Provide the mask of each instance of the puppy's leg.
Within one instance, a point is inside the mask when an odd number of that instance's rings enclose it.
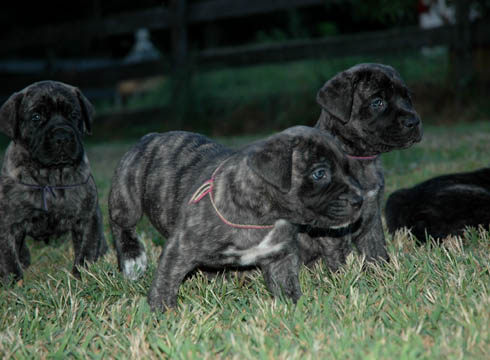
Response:
[[[158,309],[164,311],[168,308],[177,306],[177,296],[179,287],[186,275],[196,267],[195,256],[192,247],[186,247],[184,244],[186,233],[180,233],[170,238],[165,245],[160,256],[148,296],[148,301],[153,312]]]
[[[19,257],[19,261],[20,261],[24,269],[30,266],[30,253],[25,241],[25,236],[23,235],[18,239],[17,244],[17,252]]]
[[[13,234],[4,234],[0,234],[0,279],[4,282],[8,281],[9,276],[13,276],[13,280],[16,281],[21,280],[23,276],[22,268],[16,249],[17,245],[15,241],[16,237],[19,238]]]
[[[136,231],[136,226],[143,214],[140,193],[141,195],[140,183],[136,181],[130,183],[127,179],[128,175],[124,172],[125,176],[115,176],[112,185],[109,198],[109,221],[114,245],[117,255],[119,269],[125,277],[131,280],[136,280],[145,272],[147,265],[147,257],[143,243],[139,241]]]
[[[107,244],[103,232],[102,214],[98,205],[96,210],[89,221],[78,224],[72,231],[72,238],[74,249],[75,257],[73,269],[73,274],[77,277],[81,276],[77,267],[80,266],[84,266],[87,261],[94,262],[107,251]]]
[[[359,252],[366,256],[366,260],[371,262],[373,261],[382,260],[389,261],[389,257],[386,248],[385,238],[380,215],[367,218],[363,226],[364,231],[359,234],[355,234],[353,238],[353,243]]]
[[[104,235],[103,228],[103,222],[102,213],[98,203],[96,209],[92,217],[88,227],[89,235],[88,233],[88,238],[92,245],[88,245],[87,252],[87,259],[90,261],[95,261],[106,253],[108,249],[108,246]]]
[[[147,265],[147,258],[144,246],[138,239],[136,231],[136,227],[124,228],[121,227],[113,221],[110,222],[112,236],[117,254],[119,270],[122,272],[125,277],[131,280],[136,280],[145,272]]]
[[[301,261],[306,267],[311,267],[321,258],[329,269],[333,272],[337,271],[345,262],[346,257],[349,253],[351,248],[351,234],[339,238],[327,237],[311,237],[308,235],[303,233],[298,235],[298,253]]]
[[[321,244],[321,251],[323,260],[327,266],[332,272],[336,272],[341,266],[345,264],[346,260],[346,255],[350,252],[351,234],[338,238],[331,238],[327,237],[315,239]]]
[[[292,253],[280,259],[261,264],[261,269],[262,269],[266,285],[270,292],[277,297],[285,296],[291,298],[295,304],[302,294],[299,282],[299,269],[300,261],[296,253]]]

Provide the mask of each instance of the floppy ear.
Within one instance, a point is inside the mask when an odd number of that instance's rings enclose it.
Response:
[[[73,87],[80,104],[82,115],[84,127],[83,132],[86,134],[91,135],[92,131],[92,126],[93,118],[95,114],[95,111],[93,106],[90,102],[82,93],[77,87]]]
[[[340,121],[344,124],[348,122],[350,118],[353,99],[353,94],[352,73],[345,71],[343,71],[326,82],[322,88],[318,91],[316,100],[318,104],[320,104],[325,111]]]
[[[18,128],[18,113],[20,104],[24,96],[24,92],[17,92],[10,96],[10,98],[4,103],[0,109],[0,132],[5,134],[11,139],[17,138]]]
[[[268,183],[279,189],[282,193],[287,193],[291,187],[292,165],[292,142],[283,136],[274,136],[255,145],[253,149],[249,154],[247,159],[247,163],[254,173],[255,173]]]

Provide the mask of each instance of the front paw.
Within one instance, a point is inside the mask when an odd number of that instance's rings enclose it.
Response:
[[[137,257],[126,259],[122,261],[122,270],[124,277],[134,281],[141,277],[141,276],[145,271],[147,267],[147,257],[145,252],[141,252]]]
[[[166,296],[159,294],[156,290],[152,288],[148,294],[148,303],[150,307],[151,311],[155,312],[157,311],[162,313],[171,308],[175,308],[177,305],[177,298],[175,297],[171,298],[170,296]],[[164,298],[168,298],[165,302]]]
[[[20,267],[13,269],[11,271],[6,270],[2,272],[0,268],[0,285],[9,285],[17,283],[17,284],[22,285],[23,275],[23,273]]]

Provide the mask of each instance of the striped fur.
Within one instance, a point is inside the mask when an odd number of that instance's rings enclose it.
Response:
[[[300,262],[297,253],[298,223],[325,228],[343,226],[358,220],[361,201],[360,190],[349,175],[349,162],[340,151],[335,141],[326,133],[307,127],[293,127],[235,152],[201,135],[184,132],[175,132],[147,135],[124,155],[114,175],[109,200],[110,222],[120,268],[128,278],[135,278],[146,268],[145,250],[136,235],[135,227],[143,215],[147,216],[153,225],[167,240],[161,255],[149,294],[149,302],[154,310],[175,305],[178,288],[185,275],[197,267],[219,268],[229,266],[257,265],[262,269],[269,289],[276,295],[282,293],[296,301],[301,294],[297,275]],[[218,168],[213,184],[212,195],[217,208],[230,222],[239,224],[274,225],[272,229],[245,229],[229,226],[220,219],[213,208],[208,194],[198,201],[190,201]],[[319,167],[324,168],[326,176],[317,182],[313,179],[312,172]]]
[[[352,159],[352,173],[359,183],[365,199],[361,211],[363,221],[352,228],[350,233],[342,237],[326,236],[314,229],[308,234],[301,234],[299,238],[301,260],[308,265],[322,258],[331,270],[335,270],[345,263],[345,259],[354,246],[368,261],[381,260],[388,260],[381,218],[382,203],[384,199],[384,177],[380,154],[398,149],[407,148],[422,139],[422,126],[420,118],[413,107],[409,90],[396,70],[389,66],[381,64],[360,64],[341,72],[325,83],[318,93],[317,101],[322,107],[321,115],[315,127],[319,129],[329,131],[339,142],[344,153],[359,159]]]

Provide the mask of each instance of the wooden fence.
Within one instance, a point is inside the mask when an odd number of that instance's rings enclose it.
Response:
[[[471,24],[467,21],[460,21],[455,25],[423,30],[417,27],[402,28],[384,31],[335,36],[317,39],[288,41],[282,43],[249,45],[236,47],[207,49],[195,53],[188,46],[187,26],[193,24],[287,10],[306,6],[321,6],[325,0],[212,0],[188,4],[186,0],[170,0],[170,7],[161,7],[113,16],[101,19],[93,19],[32,29],[15,29],[1,36],[0,58],[21,49],[41,46],[55,50],[71,42],[131,33],[144,26],[151,30],[170,29],[172,42],[172,60],[154,60],[131,64],[115,61],[107,65],[82,71],[77,67],[59,69],[55,64],[35,73],[12,70],[5,71],[0,68],[0,97],[2,98],[32,82],[49,78],[71,83],[83,89],[110,88],[121,80],[146,77],[170,72],[176,65],[191,64],[200,71],[224,66],[228,67],[287,61],[309,58],[334,57],[350,55],[364,55],[416,51],[424,46],[447,45],[460,51],[462,61],[468,61],[465,54],[471,46],[490,43],[490,24],[483,22]],[[468,12],[467,8],[459,6],[457,10],[461,13]],[[469,2],[465,0],[460,3],[464,5]],[[458,19],[468,19],[461,15]],[[460,64],[463,68],[469,64]],[[460,76],[469,76],[466,72]]]

